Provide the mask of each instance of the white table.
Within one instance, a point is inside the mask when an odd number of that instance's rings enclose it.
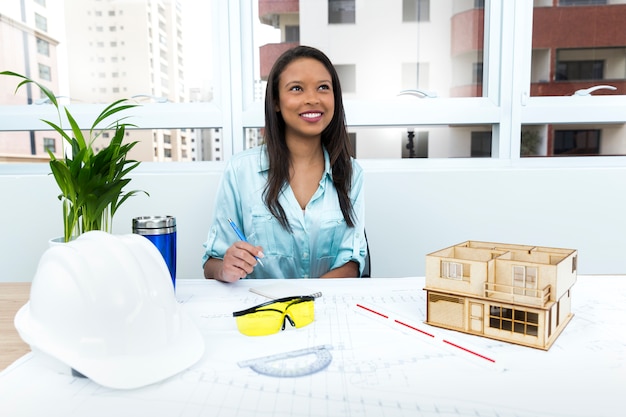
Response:
[[[626,404],[626,325],[626,276],[579,276],[572,295],[574,317],[548,352],[436,328],[424,324],[425,303],[422,278],[400,278],[317,280],[290,280],[288,284],[324,292],[315,302],[316,320],[309,326],[262,337],[245,337],[236,330],[232,312],[267,300],[248,289],[277,282],[273,280],[245,280],[232,284],[201,280],[178,280],[176,297],[206,337],[206,351],[202,360],[189,369],[165,381],[135,390],[111,390],[53,367],[31,352],[0,373],[0,416],[94,417],[103,416],[226,416],[363,416],[545,416],[590,417],[622,415]],[[287,378],[285,374],[313,371],[327,356],[306,355],[285,360],[287,352],[308,351],[321,346],[332,356],[330,364],[322,370],[303,376]],[[264,375],[240,365],[268,364],[275,376]],[[270,363],[267,357],[282,358]]]

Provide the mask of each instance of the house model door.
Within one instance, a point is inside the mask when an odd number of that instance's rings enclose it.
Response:
[[[469,302],[470,315],[469,313],[470,324],[469,322],[471,332],[482,334],[483,333],[484,319],[484,304],[475,302]]]

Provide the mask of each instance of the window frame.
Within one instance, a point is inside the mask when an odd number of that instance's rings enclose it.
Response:
[[[364,167],[372,166],[381,169],[396,169],[400,167],[552,167],[623,166],[626,162],[626,156],[592,156],[561,158],[520,158],[521,127],[525,125],[548,124],[623,124],[626,95],[530,97],[533,0],[485,0],[483,97],[453,98],[431,98],[410,100],[391,98],[384,103],[386,111],[381,113],[381,100],[344,100],[348,125],[354,127],[373,127],[471,125],[492,125],[492,158],[444,158],[440,159],[430,158],[375,160],[360,160]],[[262,127],[264,122],[263,102],[254,101],[254,86],[253,0],[226,2],[213,0],[212,22],[214,39],[221,39],[214,46],[214,55],[222,59],[215,60],[214,79],[214,101],[201,103],[148,103],[133,111],[141,120],[141,129],[221,128],[223,160],[244,149],[246,129]],[[49,106],[40,105],[2,106],[0,122],[3,131],[26,130],[50,130],[40,119],[55,119],[56,115]],[[71,104],[70,108],[80,125],[87,125],[101,110],[101,104]],[[23,164],[0,164],[0,173],[31,171],[40,172],[42,168],[17,166]],[[167,162],[168,169],[177,169],[177,162]],[[160,162],[144,162],[146,170]],[[188,164],[180,163],[181,169],[188,169]],[[193,162],[201,166],[213,162]]]

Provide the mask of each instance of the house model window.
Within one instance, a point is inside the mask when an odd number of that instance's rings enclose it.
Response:
[[[548,350],[573,316],[571,309],[571,288],[577,279],[577,250],[567,249],[473,241],[467,241],[426,255],[426,270],[425,287],[427,303],[426,323],[436,326],[531,347]]]

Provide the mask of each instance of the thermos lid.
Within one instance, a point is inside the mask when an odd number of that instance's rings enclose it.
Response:
[[[133,230],[138,229],[159,229],[175,227],[176,225],[176,218],[168,215],[169,216],[144,216],[133,218]]]

